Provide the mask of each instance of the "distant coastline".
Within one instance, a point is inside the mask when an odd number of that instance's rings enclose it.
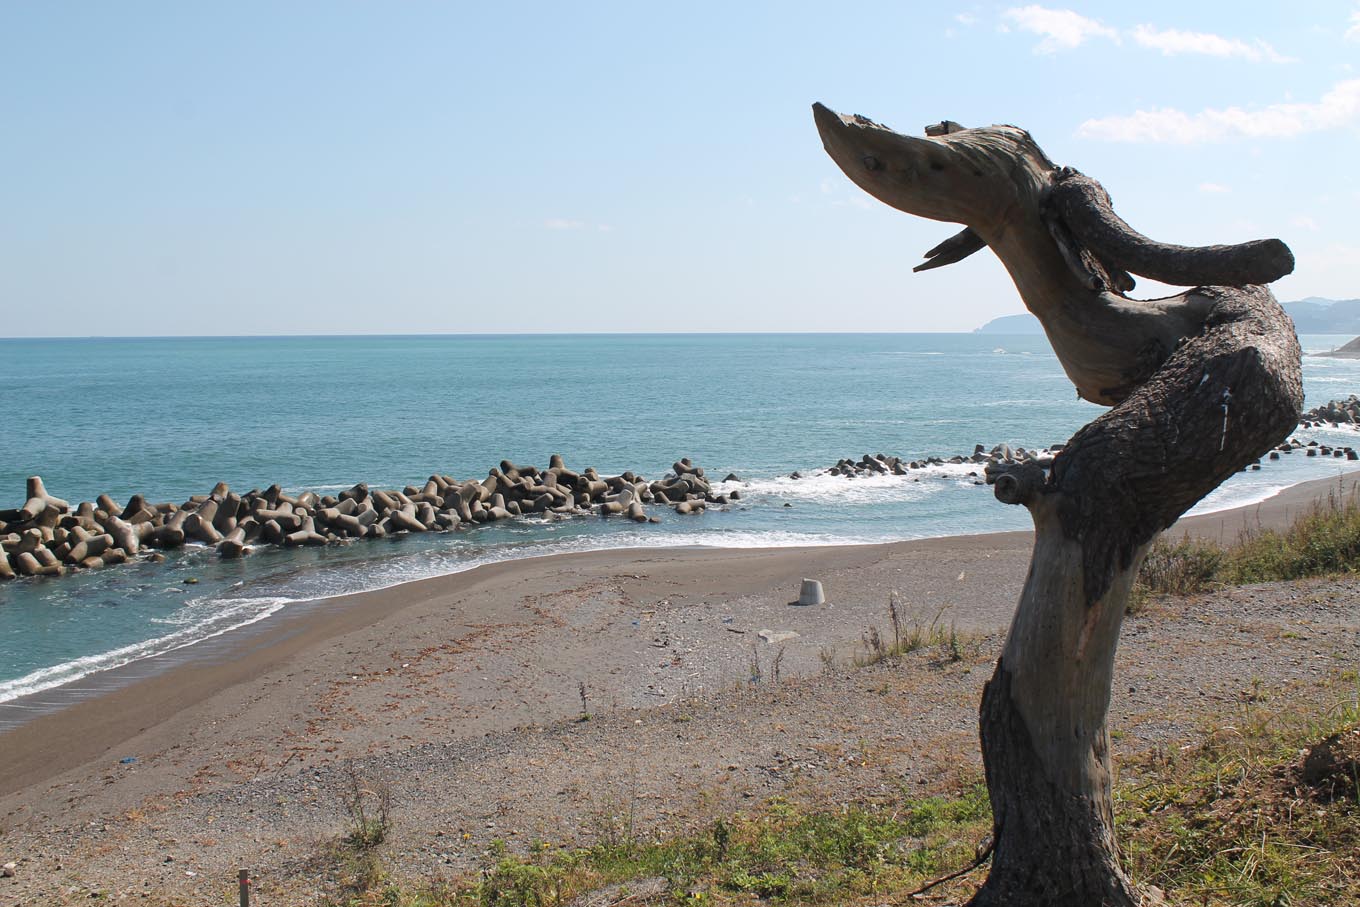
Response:
[[[1284,308],[1294,322],[1298,333],[1325,334],[1360,334],[1360,299],[1337,300],[1318,297],[1310,297],[1300,300],[1282,303]],[[1028,313],[998,316],[975,329],[973,333],[1025,335],[1043,333],[1037,318]]]

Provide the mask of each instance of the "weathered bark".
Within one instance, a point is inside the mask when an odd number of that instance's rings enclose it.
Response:
[[[1116,406],[1077,432],[1046,471],[1032,464],[989,471],[999,501],[1027,506],[1035,522],[1035,545],[1028,577],[995,674],[985,689],[980,715],[981,743],[995,821],[992,872],[971,903],[976,907],[1134,907],[1141,897],[1120,867],[1113,823],[1107,717],[1119,631],[1136,571],[1152,539],[1212,489],[1284,438],[1296,423],[1302,403],[1300,352],[1291,322],[1264,286],[1199,287],[1173,298],[1140,303],[1109,291],[1133,284],[1124,270],[1148,273],[1148,256],[1161,275],[1267,276],[1293,260],[1278,239],[1244,249],[1158,249],[1115,218],[1097,183],[1080,183],[1084,201],[1055,202],[1053,183],[1076,178],[1052,165],[1024,131],[1002,126],[984,130],[932,129],[925,140],[901,136],[862,118],[842,118],[818,104],[815,116],[827,150],[852,179],[882,200],[910,213],[967,224],[967,229],[927,255],[957,261],[986,243],[1002,260],[1083,397]],[[1080,217],[1066,217],[1064,204],[1084,208]],[[1202,272],[1186,272],[1187,262],[1199,262]]]
[[[1122,270],[1174,285],[1215,284],[1234,286],[1269,283],[1291,273],[1294,267],[1294,258],[1288,247],[1278,239],[1257,240],[1239,244],[1191,247],[1155,242],[1134,231],[1114,212],[1108,196],[1099,183],[1070,168],[1063,168],[1056,175],[1049,203],[1074,233],[1078,234],[1100,260]]]
[[[1219,290],[1203,334],[1184,343],[1160,369],[1125,401],[1078,432],[1055,460],[1050,474],[995,472],[991,477],[1002,502],[1026,504],[1034,518],[1036,538],[1030,571],[1001,659],[984,695],[980,718],[983,752],[994,813],[996,847],[992,871],[975,905],[1132,905],[1139,901],[1119,868],[1111,812],[1109,746],[1106,725],[1117,640],[1130,589],[1144,553],[1154,537],[1227,477],[1267,451],[1294,427],[1302,400],[1298,344],[1287,316],[1263,287]]]

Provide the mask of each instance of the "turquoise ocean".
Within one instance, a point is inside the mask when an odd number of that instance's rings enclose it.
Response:
[[[362,480],[377,488],[421,485],[433,473],[479,478],[502,460],[544,466],[555,452],[571,467],[660,478],[679,457],[691,457],[714,481],[735,472],[743,498],[730,507],[684,517],[658,508],[659,526],[585,516],[558,522],[523,519],[453,532],[303,550],[265,550],[239,561],[224,561],[202,546],[169,553],[166,563],[141,562],[53,579],[22,579],[0,584],[0,701],[21,705],[27,696],[227,634],[289,607],[515,558],[594,549],[665,546],[751,547],[859,543],[1029,528],[1024,510],[998,504],[968,466],[943,466],[907,476],[852,479],[817,474],[841,458],[879,452],[911,459],[972,453],[975,444],[1041,447],[1062,441],[1104,410],[1078,400],[1043,336],[980,334],[569,335],[0,340],[0,379],[6,410],[0,437],[0,509],[22,504],[26,476],[43,475],[49,492],[74,503],[108,493],[121,503],[133,494],[178,503],[224,480],[239,492],[276,483],[291,491],[336,492]],[[1238,475],[1199,505],[1199,512],[1251,503],[1299,481],[1338,475],[1346,461],[1294,455]],[[1309,407],[1360,391],[1360,361],[1305,357],[1305,391]],[[1360,440],[1348,429],[1301,430],[1300,438],[1345,445]],[[1305,335],[1305,351],[1329,350],[1350,338]]]

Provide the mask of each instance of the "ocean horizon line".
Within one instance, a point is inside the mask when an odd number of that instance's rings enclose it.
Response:
[[[982,334],[991,337],[1037,337],[1043,335],[1032,332],[982,331],[979,327],[969,330],[933,330],[911,331],[880,330],[868,331],[814,330],[750,331],[521,331],[382,333],[347,332],[341,333],[221,334],[156,334],[0,336],[0,343],[77,341],[218,340],[356,339],[421,339],[440,338],[480,339],[515,338],[684,337],[725,337],[837,336],[852,337],[885,336],[970,336]],[[1352,336],[1348,333],[1325,332],[1303,332],[1313,336]]]
[[[431,338],[612,337],[648,336],[669,337],[760,336],[846,336],[915,335],[968,336],[979,333],[977,329],[972,330],[900,331],[879,330],[869,331],[808,330],[766,331],[508,331],[385,333],[344,332],[340,333],[222,334],[169,334],[0,336],[0,342],[96,340],[197,340],[262,339],[337,339],[352,338],[375,339]],[[994,336],[1037,336],[1016,331],[1015,335],[995,332]]]

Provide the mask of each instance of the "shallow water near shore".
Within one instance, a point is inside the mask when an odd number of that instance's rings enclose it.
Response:
[[[573,467],[660,477],[677,457],[690,456],[715,480],[733,471],[741,477],[741,503],[688,518],[658,509],[660,526],[584,517],[556,522],[527,519],[454,532],[296,551],[265,550],[241,561],[224,561],[193,545],[156,564],[145,562],[49,580],[20,580],[0,585],[0,703],[200,641],[262,619],[294,603],[445,574],[509,558],[604,548],[707,545],[737,547],[863,543],[1030,527],[1024,509],[998,505],[971,465],[934,468],[907,476],[852,479],[815,474],[841,457],[880,452],[911,458],[971,453],[974,444],[1040,447],[1064,440],[1103,409],[1078,401],[1044,339],[1038,336],[921,334],[813,335],[808,334],[0,340],[0,380],[40,418],[0,434],[0,507],[20,504],[26,475],[42,474],[51,493],[74,502],[108,492],[121,502],[139,491],[150,499],[182,501],[223,479],[239,491],[276,482],[291,490],[335,491],[362,480],[380,488],[422,483],[431,472],[478,478],[503,459],[542,465],[557,452]],[[1298,482],[1338,474],[1346,462],[1293,455],[1231,479],[1196,512],[1248,504]],[[1308,407],[1360,389],[1360,361],[1305,358]],[[1355,444],[1350,430],[1317,430],[1299,435],[1332,444]],[[1348,337],[1303,337],[1306,350],[1328,350]]]

